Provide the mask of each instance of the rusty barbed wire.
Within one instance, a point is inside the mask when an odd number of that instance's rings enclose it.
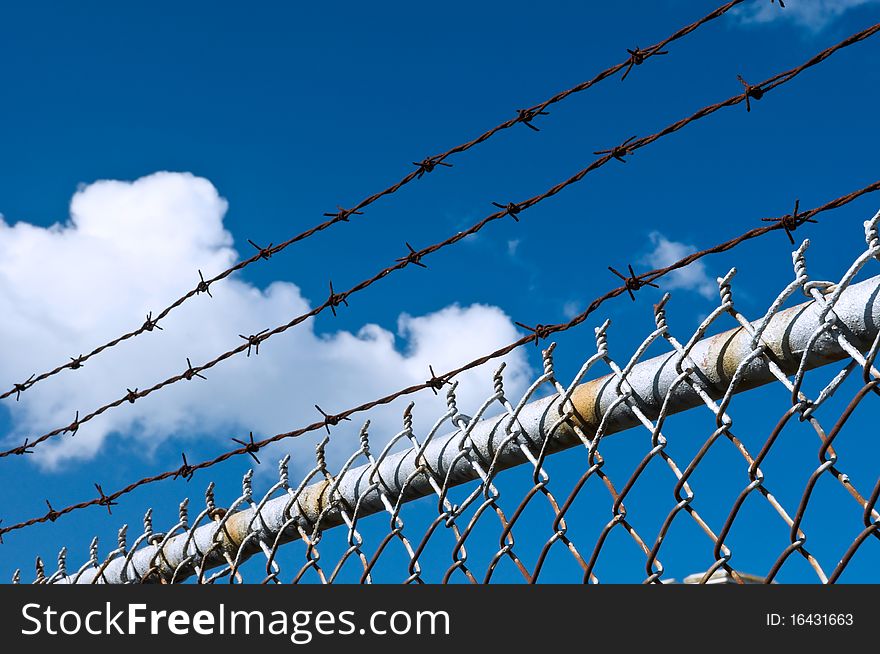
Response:
[[[625,145],[611,149],[584,169],[540,194],[519,203],[510,203],[499,210],[490,214],[467,229],[437,243],[410,253],[389,266],[342,292],[335,292],[331,281],[328,300],[284,324],[249,336],[240,335],[246,342],[217,356],[209,361],[196,367],[190,366],[185,373],[172,376],[147,388],[131,390],[124,396],[85,415],[78,421],[78,425],[89,421],[127,401],[131,403],[177,382],[191,379],[192,374],[201,373],[244,351],[249,356],[253,347],[257,354],[261,343],[318,315],[329,308],[335,317],[339,305],[348,306],[347,298],[368,288],[393,273],[405,268],[411,263],[455,244],[467,237],[477,233],[490,223],[509,215],[513,216],[559,193],[563,190],[579,182],[591,172],[622,156],[621,147],[630,154],[652,143],[724,108],[737,105],[745,100],[746,95],[736,95],[724,101],[707,106],[653,134],[642,138],[631,137],[625,141]],[[759,85],[767,92],[793,79],[802,72],[825,60],[837,51],[863,41],[880,31],[880,22],[857,33],[826,49],[799,66],[775,75]],[[59,427],[30,441],[29,445],[31,449],[52,438],[67,432],[69,427]],[[20,446],[0,452],[0,458],[21,454],[25,451]],[[637,277],[627,282],[631,288],[649,284],[654,280],[641,281]],[[790,232],[792,221],[779,224]]]
[[[441,153],[413,163],[416,168],[394,184],[365,198],[348,210],[338,205],[338,211],[325,213],[326,220],[276,245],[261,246],[247,238],[248,243],[258,251],[252,257],[243,260],[207,280],[198,269],[199,280],[196,287],[181,296],[152,318],[152,313],[148,313],[144,324],[95,348],[89,353],[71,357],[71,361],[38,375],[34,374],[24,382],[15,383],[10,390],[0,393],[0,400],[15,395],[17,401],[21,393],[42,381],[66,370],[77,370],[93,357],[128,340],[155,329],[163,330],[157,323],[191,298],[204,293],[211,297],[210,286],[259,261],[268,261],[273,255],[338,223],[349,222],[351,216],[364,214],[362,210],[384,197],[395,193],[405,186],[440,167],[453,167],[446,159],[469,150],[493,137],[497,133],[520,124],[539,132],[532,122],[537,116],[547,115],[546,108],[585,90],[625,69],[624,80],[633,66],[640,65],[652,56],[669,54],[660,50],[691,33],[703,25],[722,16],[747,0],[732,0],[699,19],[681,28],[662,41],[646,49],[626,50],[631,55],[628,59],[604,70],[591,79],[559,93],[530,108],[517,110],[517,115],[491,128],[475,138]]]
[[[114,501],[146,485],[183,476],[189,480],[195,472],[215,466],[231,458],[246,455],[251,456],[270,444],[322,429],[330,432],[329,428],[352,416],[392,402],[402,397],[429,389],[435,393],[458,375],[501,357],[528,343],[536,344],[554,334],[566,331],[583,323],[605,302],[632,290],[632,283],[622,284],[593,299],[583,312],[564,323],[541,325],[530,333],[501,348],[439,375],[430,367],[431,377],[423,383],[409,386],[377,399],[352,407],[334,415],[328,414],[316,406],[323,419],[303,427],[256,441],[252,437],[247,445],[225,451],[213,458],[191,465],[184,459],[184,466],[140,479],[106,496]],[[766,225],[749,230],[735,237],[711,247],[688,255],[665,267],[643,273],[641,279],[653,282],[704,257],[728,251],[747,241],[784,228],[784,216]],[[4,527],[0,526],[0,540],[4,534],[47,522],[53,522],[63,515],[102,504],[102,497],[71,504],[50,514],[35,517]],[[812,218],[824,212],[839,208],[863,196],[880,190],[880,180],[798,215],[805,218]],[[27,449],[33,444],[26,441],[19,449]]]
[[[715,561],[705,573],[691,577],[698,582],[772,583],[790,556],[797,551],[822,583],[835,583],[870,536],[880,539],[880,479],[865,496],[841,468],[837,450],[843,427],[866,397],[880,394],[880,373],[874,365],[880,346],[880,275],[855,283],[867,264],[880,261],[880,211],[865,226],[866,248],[836,282],[814,280],[806,273],[807,240],[792,254],[794,276],[760,319],[751,322],[735,307],[732,283],[736,268],[718,280],[720,302],[683,344],[671,334],[667,319],[669,293],[654,308],[655,328],[622,366],[609,353],[610,321],[596,328],[596,349],[566,386],[557,380],[552,343],[543,353],[543,372],[514,405],[504,390],[503,364],[494,374],[494,391],[471,418],[459,412],[454,384],[446,391],[447,409],[422,440],[414,435],[411,404],[403,414],[403,428],[375,455],[370,446],[369,421],[361,428],[358,446],[335,475],[328,470],[324,454],[327,437],[316,448],[316,465],[294,489],[290,484],[287,455],[279,462],[279,478],[259,500],[253,494],[251,470],[243,478],[241,495],[225,510],[215,507],[212,483],[206,494],[206,507],[191,524],[183,502],[179,522],[166,533],[154,534],[151,509],[144,518],[144,533],[128,549],[123,526],[115,549],[101,559],[96,538],[91,541],[89,560],[73,574],[67,573],[65,549],[58,556],[58,570],[49,576],[42,559],[36,558],[36,583],[107,583],[180,582],[191,576],[200,583],[244,583],[244,562],[253,557],[265,557],[265,575],[253,566],[246,574],[259,573],[263,583],[277,583],[292,555],[281,561],[280,546],[300,539],[306,560],[292,575],[295,584],[313,577],[322,584],[344,581],[343,570],[349,560],[361,583],[372,583],[378,561],[394,542],[403,547],[403,583],[425,583],[431,564],[442,581],[491,582],[502,560],[508,560],[529,584],[538,582],[553,548],[559,542],[582,571],[584,582],[598,582],[601,558],[611,533],[621,528],[645,556],[645,583],[669,582],[660,557],[673,523],[685,513],[708,539]],[[819,478],[829,474],[859,506],[861,528],[829,575],[805,545],[807,538],[802,526]],[[790,531],[790,540],[765,576],[742,574],[731,564],[735,553],[727,539],[747,496],[755,490]],[[818,435],[818,465],[809,476],[795,512],[789,511],[771,490],[761,468],[788,422],[796,415]],[[727,441],[742,458],[749,483],[737,497],[721,529],[716,531],[697,506],[704,493],[693,475],[713,447]],[[730,405],[738,393],[763,385],[782,385],[790,394],[791,403],[755,457],[735,434]],[[648,538],[645,516],[629,515],[625,503],[654,460],[668,470],[675,505],[653,538]],[[608,494],[609,521],[600,529],[590,553],[574,541],[587,536],[570,531],[571,509],[593,477],[601,481]],[[667,448],[668,417],[676,413],[707,411],[712,417],[711,435],[687,465],[680,465]],[[648,450],[622,484],[613,480],[601,450],[608,435],[629,430],[648,432]],[[553,528],[530,567],[513,534],[531,504],[542,498],[551,515]],[[584,453],[588,466],[565,495],[550,474],[549,454],[562,450]],[[828,431],[816,417],[851,374],[859,369],[864,382]],[[437,515],[418,542],[409,534],[402,514],[405,503],[434,496]],[[471,537],[487,521],[501,529],[497,548],[480,575],[466,548],[486,547]],[[387,514],[390,528],[369,557],[361,521],[375,514]],[[841,362],[844,367],[810,397],[802,392],[806,370]],[[494,483],[503,470],[518,466],[532,469],[531,484],[503,491]],[[452,540],[451,565],[422,557],[439,533]],[[319,547],[329,533],[337,534],[344,550],[336,562],[322,563]],[[708,330],[722,319],[732,320],[734,328],[707,338]],[[449,491],[464,483],[474,486],[453,504]],[[644,359],[654,343],[668,343],[667,353]],[[808,302],[784,308],[800,292]],[[584,381],[600,366],[611,372]],[[603,502],[601,494],[590,494],[594,505]],[[490,409],[501,409],[497,416],[485,418]],[[406,448],[391,453],[399,442]]]

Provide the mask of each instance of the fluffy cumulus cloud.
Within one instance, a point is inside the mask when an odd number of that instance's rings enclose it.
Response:
[[[718,296],[718,288],[716,282],[707,275],[704,263],[698,260],[683,268],[672,272],[663,278],[663,288],[668,290],[679,289],[685,289],[693,291],[708,299],[712,299]],[[672,264],[697,250],[694,246],[670,240],[660,233],[655,231],[648,235],[653,248],[643,259],[643,262],[652,268],[661,268]]]
[[[189,174],[159,173],[131,182],[100,181],[81,188],[72,198],[69,221],[44,228],[23,222],[0,225],[0,343],[15,343],[0,359],[0,378],[11,383],[52,367],[144,322],[145,316],[191,288],[200,268],[207,275],[225,269],[237,259],[232,237],[222,226],[227,204],[210,182]],[[332,413],[426,379],[429,363],[439,373],[514,340],[517,331],[507,316],[495,306],[454,306],[421,316],[399,315],[395,332],[370,323],[355,332],[316,333],[311,320],[262,344],[259,356],[236,356],[206,373],[208,380],[183,381],[132,404],[126,403],[82,426],[76,436],[59,438],[38,449],[32,459],[47,468],[90,459],[111,437],[137,456],[149,457],[167,439],[217,439],[217,448],[229,446],[229,438],[251,430],[261,437],[314,422],[316,402]],[[281,324],[311,308],[294,283],[274,282],[263,290],[232,277],[212,287],[213,299],[197,296],[162,321],[162,328],[106,351],[74,372],[66,371],[21,394],[20,401],[7,403],[13,425],[6,444],[70,423],[78,409],[82,414],[123,395],[126,388],[143,388],[185,370],[187,356],[196,364],[241,343],[239,336]],[[484,367],[460,377],[459,408],[472,412],[491,391],[491,370]],[[371,413],[374,448],[399,430],[403,401]],[[512,397],[526,388],[531,372],[523,353],[507,356],[506,385]],[[427,392],[416,396],[416,424],[430,425],[443,410],[443,398]],[[338,463],[354,446],[357,421],[338,427],[330,459]],[[313,460],[315,437],[283,443],[272,454],[289,451],[306,466]]]
[[[880,0],[785,0],[785,9],[780,8],[778,1],[776,3],[764,2],[753,3],[742,7],[738,10],[742,21],[747,24],[766,23],[774,21],[787,20],[814,32],[820,31],[845,12],[851,9],[865,5],[880,5]]]

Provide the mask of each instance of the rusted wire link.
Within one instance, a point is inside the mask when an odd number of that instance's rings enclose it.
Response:
[[[338,223],[349,222],[351,216],[364,214],[362,210],[384,197],[395,193],[403,187],[431,172],[438,166],[453,167],[446,159],[471,149],[488,140],[499,132],[521,123],[533,130],[538,131],[531,121],[538,116],[547,114],[546,108],[563,100],[571,95],[584,91],[625,68],[627,74],[632,66],[641,64],[650,56],[665,54],[661,49],[693,32],[703,25],[722,16],[747,0],[734,0],[719,7],[705,16],[680,29],[662,41],[644,50],[629,51],[630,57],[625,61],[604,70],[591,79],[559,93],[530,108],[517,110],[517,115],[486,131],[477,137],[439,154],[427,157],[420,162],[412,162],[416,169],[385,189],[366,197],[349,210],[338,206],[338,211],[325,213],[324,216],[330,218],[276,245],[260,246],[248,238],[248,242],[258,251],[252,257],[245,259],[216,275],[206,280],[199,269],[199,281],[195,288],[183,295],[157,314],[155,320],[148,315],[146,323],[137,329],[126,333],[49,371],[31,377],[23,383],[17,383],[9,390],[0,394],[0,399],[16,396],[34,385],[67,369],[74,370],[81,368],[86,361],[123,342],[159,327],[158,323],[191,298],[202,293],[211,296],[209,286],[261,260],[268,261],[273,255]]]
[[[360,430],[359,443],[335,475],[326,468],[326,438],[316,447],[316,464],[295,489],[290,485],[287,456],[279,463],[279,479],[259,500],[253,495],[251,470],[243,476],[241,496],[226,510],[217,509],[210,484],[203,513],[191,525],[183,502],[178,523],[164,534],[153,533],[151,510],[144,518],[144,532],[129,549],[122,528],[117,548],[101,559],[93,538],[89,561],[72,574],[67,571],[65,549],[59,554],[57,571],[49,575],[41,558],[36,560],[36,583],[99,583],[178,582],[190,577],[201,583],[244,583],[244,561],[265,556],[266,573],[251,565],[248,574],[263,576],[263,583],[277,583],[295,557],[280,558],[280,546],[301,539],[306,561],[290,574],[294,581],[343,582],[345,566],[363,583],[381,581],[378,562],[392,557],[404,583],[468,581],[490,583],[505,560],[528,582],[537,583],[556,544],[571,556],[588,583],[623,573],[619,559],[610,568],[602,563],[614,531],[623,531],[644,557],[648,584],[670,581],[659,555],[668,549],[670,527],[686,515],[704,535],[715,561],[706,572],[687,578],[699,582],[771,583],[793,553],[798,552],[821,582],[836,583],[867,539],[880,537],[880,480],[864,495],[841,467],[842,431],[858,407],[870,397],[880,396],[880,373],[874,365],[880,349],[880,275],[854,283],[865,267],[880,261],[880,214],[865,223],[866,248],[836,282],[812,280],[806,271],[807,240],[793,253],[794,276],[759,320],[750,321],[736,309],[732,284],[736,269],[719,279],[719,304],[683,343],[671,334],[666,315],[669,293],[654,308],[655,327],[624,364],[609,355],[610,321],[596,329],[596,349],[566,387],[557,380],[552,343],[542,354],[543,371],[515,404],[506,395],[502,365],[493,376],[493,392],[470,418],[457,407],[455,383],[446,390],[446,409],[423,439],[413,433],[412,404],[403,413],[403,428],[377,454],[371,450],[368,420]],[[834,478],[858,504],[857,534],[830,574],[809,550],[803,526],[821,476]],[[753,493],[787,526],[791,538],[766,576],[740,573],[733,565],[736,552],[728,540],[746,499]],[[761,468],[795,415],[817,432],[818,466],[809,476],[795,511],[777,498]],[[779,383],[791,394],[791,403],[755,457],[737,435],[731,402],[739,393]],[[748,484],[735,500],[720,531],[699,511],[725,494],[707,491],[713,478],[694,478],[711,451],[727,442],[740,457]],[[677,461],[667,448],[668,418],[682,411],[711,414],[710,436],[686,466]],[[675,506],[661,523],[627,507],[635,488],[660,481],[659,473],[645,474],[652,465],[667,471]],[[848,376],[860,369],[864,383],[827,431],[816,417]],[[630,452],[642,442],[645,455],[635,464],[608,466],[602,451],[608,435],[637,429],[628,438]],[[564,493],[559,478],[551,476],[550,454],[567,450],[585,457],[582,476]],[[417,540],[403,516],[404,504],[435,495],[436,519],[420,515],[423,535]],[[528,532],[539,534],[538,514],[544,513],[553,524],[536,560],[515,537],[528,516]],[[844,367],[810,398],[802,390],[806,371],[835,363]],[[370,546],[360,528],[361,521],[377,514],[388,515],[388,533]],[[610,518],[597,534],[569,531],[568,522],[590,518],[605,506]],[[501,472],[522,465],[532,472],[525,485],[497,484]],[[335,563],[323,559],[319,550],[333,529],[342,550]],[[429,545],[436,549],[445,535],[452,548],[450,565],[423,555]],[[473,534],[493,528],[501,529],[494,555]],[[732,319],[735,327],[708,337],[709,329]],[[646,360],[653,345],[665,341],[670,350]],[[450,501],[451,489],[464,483],[468,490]],[[846,446],[859,444],[857,429]],[[802,293],[808,302],[790,302]],[[798,448],[811,446],[798,437]],[[397,555],[386,554],[398,543]],[[473,558],[467,548],[482,552]]]
[[[540,325],[540,335],[537,327],[529,334],[518,339],[505,346],[438,376],[430,367],[431,378],[424,382],[401,389],[382,397],[345,410],[332,417],[317,406],[324,419],[306,426],[251,443],[245,446],[229,450],[215,457],[187,467],[189,473],[215,466],[231,458],[244,455],[251,455],[270,444],[322,429],[329,431],[329,426],[379,406],[386,405],[402,397],[429,389],[435,392],[462,373],[504,356],[522,346],[578,326],[585,321],[604,303],[632,289],[625,283],[593,299],[586,309],[566,323]],[[744,242],[784,228],[780,220],[751,230],[709,248],[691,254],[665,267],[644,273],[639,278],[653,282],[675,270],[682,268],[706,256],[729,251]],[[880,180],[800,214],[809,218],[843,206],[863,196],[880,190]],[[174,469],[140,479],[116,491],[109,496],[113,501],[143,486],[180,476],[180,469]],[[42,515],[5,527],[0,527],[0,535],[50,521],[48,515]],[[54,513],[54,518],[100,504],[100,497],[72,504]],[[25,454],[32,443],[26,441],[19,449]]]
[[[487,216],[470,227],[444,240],[409,254],[391,265],[342,292],[335,292],[331,281],[329,297],[325,302],[283,324],[250,337],[240,336],[248,342],[223,353],[200,366],[190,367],[186,373],[173,376],[140,391],[129,391],[127,395],[87,414],[79,421],[81,425],[128,400],[132,404],[137,400],[187,378],[188,372],[201,373],[244,351],[250,356],[251,348],[316,316],[329,308],[335,317],[337,306],[348,305],[347,298],[366,289],[395,272],[405,269],[410,263],[449,247],[482,230],[486,225],[534,206],[582,180],[591,172],[622,156],[621,147],[629,154],[681,129],[685,126],[710,115],[723,108],[740,104],[745,96],[737,95],[722,102],[710,105],[652,135],[634,140],[630,138],[621,146],[612,149],[579,172],[542,193],[519,203],[512,203]],[[823,61],[839,50],[864,40],[880,31],[880,24],[876,24],[823,51],[800,66],[774,76],[761,85],[766,85],[765,92],[792,80],[803,71]],[[66,428],[62,426],[31,440],[31,449],[65,432]],[[652,283],[643,276],[629,281],[627,289],[631,296],[633,288]],[[0,452],[0,458],[19,454],[19,447]],[[779,222],[784,227],[790,232],[790,222]]]

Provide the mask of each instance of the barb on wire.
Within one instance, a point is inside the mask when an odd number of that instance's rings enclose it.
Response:
[[[27,390],[32,384],[36,375],[31,375],[25,382],[21,383],[14,383],[13,389],[10,393],[15,393],[16,401],[19,401],[21,393]]]
[[[152,320],[152,313],[147,313],[145,321],[141,329],[148,332],[152,331],[155,329],[163,330],[163,328],[158,325],[158,320]],[[82,359],[82,355],[78,358]]]
[[[173,477],[175,480],[179,477],[189,482],[196,470],[188,463],[186,455],[183,451],[181,454],[182,464],[175,473]]]
[[[424,268],[428,266],[421,262],[421,254],[412,247],[409,242],[404,242],[409,252],[406,256],[395,260],[399,263],[412,264]]]
[[[350,291],[342,293],[335,293],[332,281],[329,281],[329,295],[325,306],[329,306],[334,317],[337,316],[336,308],[342,305],[348,307],[347,297]],[[413,258],[420,258],[420,254],[416,253]],[[408,259],[406,263],[410,263]]]
[[[534,343],[537,347],[540,341],[549,337],[552,333],[552,326],[548,325],[538,324],[533,327],[527,325],[520,322],[515,321],[514,324],[529,332],[533,335],[530,340],[534,339]]]
[[[79,411],[76,411],[74,419],[68,427],[66,427],[62,433],[70,433],[71,436],[74,436],[77,432],[79,428]]]
[[[321,424],[326,430],[329,436],[330,432],[329,427],[338,425],[342,421],[350,421],[349,417],[343,414],[327,414],[319,405],[315,404],[314,406],[324,419]]]
[[[625,157],[635,153],[636,147],[630,144],[638,137],[634,135],[625,140],[623,143],[610,149],[595,151],[594,154],[599,155],[607,155],[623,163],[626,163]]]
[[[442,377],[438,377],[431,365],[429,365],[430,378],[425,383],[426,386],[431,389],[435,396],[438,392],[444,387],[442,386],[452,384],[448,379]]]
[[[253,346],[255,355],[259,355],[259,347],[262,341],[265,340],[268,329],[264,329],[257,333],[245,336],[239,333],[239,337],[247,342],[246,356],[249,357],[251,353],[251,349]],[[191,363],[190,365],[190,371],[192,368]]]
[[[250,258],[239,262],[207,280],[199,269],[199,282],[195,289],[186,293],[156,315],[155,323],[165,318],[175,309],[197,294],[205,293],[211,296],[210,285],[220,281],[256,262],[265,259],[340,222],[349,222],[350,215],[362,215],[362,210],[385,196],[393,194],[438,165],[451,166],[445,159],[471,149],[493,137],[497,133],[521,123],[537,130],[529,121],[524,121],[521,116],[547,115],[546,108],[562,101],[568,97],[586,90],[624,69],[632,59],[631,55],[627,60],[605,69],[589,80],[562,91],[532,107],[519,110],[516,117],[505,121],[493,127],[471,140],[453,147],[443,153],[425,158],[422,162],[413,164],[417,169],[389,187],[366,198],[350,209],[339,207],[337,212],[323,213],[329,219],[310,228],[277,245],[264,248],[256,246],[259,252]],[[690,34],[706,24],[721,17],[747,0],[731,0],[697,20],[679,29],[666,38],[644,51],[658,51]],[[67,363],[39,375],[34,379],[35,383],[58,374],[67,369],[74,370],[79,369],[83,363],[107,349],[147,331],[142,327],[122,335]],[[18,392],[14,388],[0,395],[2,400]]]
[[[187,368],[183,375],[185,379],[190,380],[194,377],[198,377],[206,381],[206,377],[198,372],[193,366],[189,358],[186,358],[187,364]]]
[[[209,296],[213,297],[210,291],[210,285],[214,280],[206,281],[203,275],[201,270],[198,270],[198,273],[200,280],[196,288],[196,294],[205,293]],[[164,311],[163,314],[167,315]]]
[[[453,165],[444,161],[438,157],[428,157],[420,162],[413,162],[413,165],[419,167],[415,178],[421,179],[424,175],[433,171],[438,166],[453,167]]]
[[[105,495],[101,485],[95,483],[94,485],[98,493],[99,497],[96,503],[100,506],[107,508],[108,514],[112,514],[111,507],[117,504],[112,498]]]
[[[515,203],[511,202],[505,205],[496,202],[492,202],[492,204],[502,210],[502,215],[510,215],[515,222],[519,222],[518,214],[520,213],[523,208],[522,206]]]
[[[650,56],[660,56],[669,54],[668,51],[659,50],[655,48],[650,48],[643,50],[638,47],[634,49],[626,49],[630,56],[628,63],[621,78],[621,81],[625,80],[634,66],[638,66],[645,62]]]
[[[738,80],[744,88],[744,92],[743,96],[745,100],[746,108],[747,112],[750,112],[751,108],[750,99],[758,100],[762,99],[764,95],[764,91],[761,87],[761,85],[749,85],[742,76],[738,74],[737,78]]]
[[[518,118],[516,120],[534,131],[540,131],[539,128],[532,124],[532,120],[541,115],[549,115],[549,112],[536,108],[534,109],[518,109],[517,112]]]
[[[30,446],[32,445],[29,440],[29,438],[25,438],[23,444],[10,451],[14,455],[21,455],[32,454],[33,450]]]
[[[814,223],[818,222],[811,218],[803,218],[799,213],[799,200],[796,200],[794,208],[791,214],[788,214],[780,218],[763,218],[762,221],[767,222],[775,222],[781,224],[791,244],[795,244],[793,233],[798,227],[806,223]]]
[[[272,248],[274,244],[271,243],[265,248],[259,245],[250,239],[247,239],[248,243],[257,250],[259,254],[259,258],[265,260],[269,260],[274,253]]]
[[[244,441],[237,438],[230,439],[241,446],[245,451],[259,466],[261,463],[256,454],[260,449],[260,444],[255,442],[253,432],[249,432],[249,437],[247,441]]]
[[[333,217],[333,222],[349,222],[351,215],[361,215],[364,213],[355,209],[346,209],[337,205],[338,212],[326,212],[322,215],[329,217]]]
[[[649,286],[655,288],[659,288],[659,286],[652,282],[644,280],[635,274],[632,265],[628,265],[629,275],[628,277],[621,273],[613,267],[608,266],[608,270],[625,282],[625,287],[632,301],[636,300],[634,293],[645,286]]]
[[[50,522],[55,522],[60,514],[56,511],[54,509],[48,499],[46,498],[45,503],[48,509],[47,518]]]

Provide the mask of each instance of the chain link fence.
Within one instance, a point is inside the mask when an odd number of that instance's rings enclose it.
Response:
[[[161,533],[153,528],[151,510],[145,515],[143,531],[130,544],[123,526],[115,549],[102,555],[93,539],[88,562],[69,570],[63,549],[52,573],[38,557],[35,583],[395,582],[604,581],[671,582],[664,560],[675,560],[677,569],[695,564],[698,550],[710,564],[685,582],[774,582],[782,569],[799,559],[821,583],[835,583],[857,555],[878,556],[866,544],[880,538],[877,508],[880,480],[861,487],[844,470],[838,450],[845,440],[852,461],[868,462],[867,471],[879,472],[868,447],[877,432],[843,429],[854,412],[879,390],[880,376],[874,364],[880,344],[880,275],[857,281],[880,255],[879,214],[865,224],[866,247],[837,282],[811,280],[807,272],[807,240],[793,253],[794,277],[763,315],[752,321],[735,308],[733,283],[735,269],[719,280],[720,302],[688,338],[676,338],[667,323],[667,295],[654,308],[655,328],[627,360],[611,358],[608,341],[612,331],[608,322],[596,329],[596,350],[567,384],[557,379],[553,344],[543,352],[543,372],[517,401],[505,395],[503,366],[494,374],[494,393],[469,417],[456,405],[456,384],[446,387],[447,410],[426,434],[415,434],[410,406],[403,415],[402,429],[379,449],[371,446],[369,421],[361,428],[359,445],[339,471],[330,472],[323,455],[328,439],[318,445],[315,467],[296,483],[290,478],[287,457],[280,462],[278,481],[261,496],[254,495],[251,472],[244,477],[241,494],[227,509],[216,505],[212,483],[196,516],[184,500],[177,523]],[[846,528],[834,533],[839,558],[822,561],[807,545],[807,527],[816,508],[815,495],[831,483],[847,497]],[[796,424],[815,432],[810,440],[798,432],[794,451],[816,458],[795,489],[790,475],[764,475],[770,460]],[[734,566],[737,549],[761,551],[769,569],[743,572]],[[734,396],[759,387],[764,388],[735,400],[758,399],[735,424]],[[754,437],[754,414],[780,417],[771,430]],[[713,490],[725,473],[738,480],[734,495]],[[734,535],[744,513],[758,510],[762,518]],[[787,537],[781,547],[770,538],[771,523],[784,526]],[[674,445],[685,440],[697,450],[681,457]],[[732,318],[735,328],[707,337]],[[736,457],[713,462],[722,448]],[[675,423],[682,412],[698,420]],[[811,372],[827,365],[833,374]],[[792,468],[799,456],[787,453]]]

